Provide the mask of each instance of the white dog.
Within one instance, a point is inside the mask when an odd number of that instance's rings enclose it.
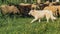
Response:
[[[35,19],[34,19],[30,22],[32,23],[37,20],[39,20],[40,23],[40,19],[44,17],[46,17],[48,23],[50,18],[52,21],[56,19],[56,17],[54,17],[52,11],[48,10],[31,10],[28,14],[33,16]]]

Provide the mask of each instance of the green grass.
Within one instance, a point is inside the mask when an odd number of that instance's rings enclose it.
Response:
[[[33,23],[30,23],[33,18],[21,18],[23,17],[15,18],[17,17],[13,18],[8,17],[6,18],[0,18],[0,34],[60,34],[60,19],[59,17],[56,21],[52,22],[50,21],[48,24],[47,22],[42,20],[40,23],[37,21]]]

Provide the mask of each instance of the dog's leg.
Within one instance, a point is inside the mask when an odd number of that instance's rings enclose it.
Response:
[[[48,23],[49,21],[49,17],[46,17],[47,21]]]
[[[36,18],[32,20],[31,23],[32,23],[38,19]]]
[[[54,17],[53,15],[52,15],[51,19],[53,23],[55,19],[56,21],[56,17]]]
[[[54,18],[51,18],[52,22],[54,22]]]
[[[49,22],[49,19],[47,17],[47,22]]]
[[[40,20],[39,18],[39,22],[40,24]]]

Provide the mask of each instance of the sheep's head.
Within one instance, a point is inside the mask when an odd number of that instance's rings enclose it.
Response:
[[[8,6],[6,5],[2,5],[1,4],[0,9],[6,8]]]
[[[1,5],[0,7],[4,7],[8,5]]]
[[[0,8],[1,11],[4,7],[5,9],[5,5],[1,5]]]

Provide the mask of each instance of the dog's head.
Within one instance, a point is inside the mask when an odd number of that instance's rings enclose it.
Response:
[[[29,10],[31,11],[27,14],[31,15],[34,11],[35,10]]]

